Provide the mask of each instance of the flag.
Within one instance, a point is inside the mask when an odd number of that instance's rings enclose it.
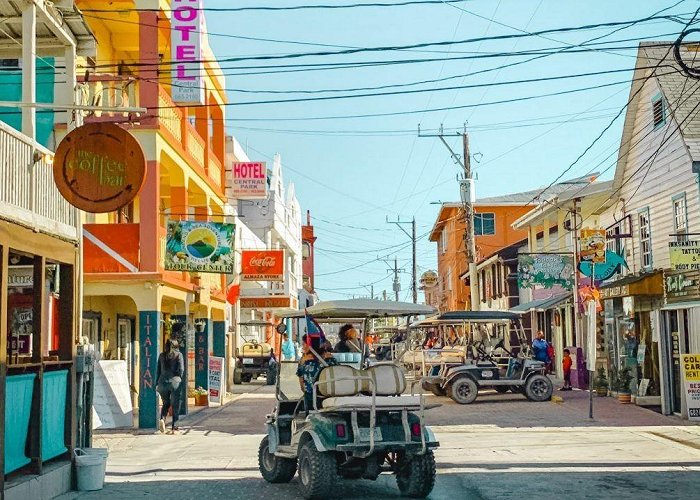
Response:
[[[306,343],[311,346],[312,338],[319,338],[318,343],[319,345],[323,344],[326,340],[325,335],[321,327],[315,319],[305,311],[305,312],[307,340]]]

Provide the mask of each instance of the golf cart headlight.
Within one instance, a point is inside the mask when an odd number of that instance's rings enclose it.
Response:
[[[416,422],[415,422],[411,424],[411,433],[413,437],[420,437],[421,433],[421,427],[420,423]]]
[[[346,429],[345,424],[341,423],[337,424],[336,425],[336,436],[339,438],[345,438],[346,436]]]

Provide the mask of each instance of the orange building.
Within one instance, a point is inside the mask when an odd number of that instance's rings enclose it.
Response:
[[[465,224],[462,213],[462,204],[455,202],[443,204],[430,235],[430,241],[437,242],[439,283],[434,292],[437,296],[436,301],[441,311],[467,309],[470,301],[470,289],[460,277],[468,271],[468,263],[466,259],[464,238]],[[474,204],[475,212],[475,232],[477,256],[477,262],[499,250],[527,238],[527,231],[513,229],[510,224],[532,209],[532,199],[538,191],[527,192],[481,199]]]

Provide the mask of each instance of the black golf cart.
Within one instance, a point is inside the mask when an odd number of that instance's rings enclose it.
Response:
[[[300,488],[305,499],[330,497],[338,479],[376,479],[382,473],[395,474],[400,491],[407,496],[421,498],[429,494],[435,482],[435,462],[432,450],[439,445],[434,435],[424,423],[425,404],[423,395],[406,395],[406,377],[400,366],[390,363],[377,363],[367,369],[366,356],[359,353],[337,353],[338,365],[323,368],[314,387],[314,395],[319,397],[313,408],[307,411],[303,408],[303,395],[296,372],[297,363],[282,361],[276,389],[276,408],[266,419],[267,432],[259,447],[259,469],[264,479],[272,483],[290,482],[298,468]],[[317,321],[345,319],[352,323],[365,322],[365,328],[371,318],[390,316],[412,316],[432,313],[432,308],[420,305],[359,299],[342,301],[329,301],[310,307],[308,311]]]

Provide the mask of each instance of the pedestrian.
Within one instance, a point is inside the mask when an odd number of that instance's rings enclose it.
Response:
[[[548,366],[550,359],[548,352],[549,344],[545,339],[544,333],[541,330],[537,332],[536,337],[532,344],[533,354],[535,359],[544,363]]]
[[[563,349],[563,359],[562,361],[564,377],[564,386],[560,389],[563,391],[572,391],[571,380],[571,374],[572,360],[569,349]]]
[[[293,340],[290,338],[288,333],[283,334],[282,349],[281,347],[282,355],[282,361],[297,361],[297,347]]]
[[[183,357],[179,350],[178,340],[170,339],[166,341],[164,351],[159,355],[156,372],[157,390],[161,397],[162,401],[161,413],[159,423],[159,428],[160,432],[165,433],[166,429],[165,420],[169,410],[172,409],[172,418],[171,431],[173,434],[178,430],[177,421],[179,419],[180,403],[180,386],[184,372],[184,362]]]
[[[341,327],[338,333],[340,340],[336,345],[334,351],[340,353],[357,353],[362,352],[361,349],[358,338],[358,333],[352,324],[346,324]]]
[[[322,342],[320,338],[315,336],[311,337],[307,335],[303,335],[302,340],[302,347],[303,355],[299,362],[296,374],[299,378],[299,383],[304,395],[305,408],[307,412],[314,408],[313,393],[313,385],[317,380],[322,368],[339,364],[331,353],[325,350],[325,342]]]

